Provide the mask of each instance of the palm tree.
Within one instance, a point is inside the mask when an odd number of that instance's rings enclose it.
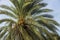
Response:
[[[9,23],[8,24],[6,27],[6,25],[2,27],[0,27],[0,39],[3,40],[54,40],[52,33],[53,34],[58,35],[56,31],[57,30],[59,30],[55,27],[60,25],[54,20],[53,21],[53,16],[48,14],[42,14],[45,12],[49,12],[53,10],[49,9],[45,9],[45,7],[43,10],[43,6],[44,7],[48,4],[40,2],[43,0],[10,0],[10,2],[14,5],[10,6],[4,5],[0,5],[0,8],[3,8],[1,9],[0,10],[0,14],[3,14],[8,16],[9,17],[13,17],[11,18],[13,19],[9,18],[0,19],[0,23],[5,22]],[[4,9],[6,10],[1,10]],[[14,19],[15,19],[15,20],[14,21]]]

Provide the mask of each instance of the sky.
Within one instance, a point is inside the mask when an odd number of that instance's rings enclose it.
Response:
[[[54,19],[58,21],[60,24],[60,18],[59,20],[60,16],[60,0],[44,0],[47,4],[48,2],[47,8],[52,8],[50,9],[55,10],[50,14],[54,15]]]
[[[45,7],[53,10],[55,10],[49,14],[53,15],[55,20],[59,23],[60,23],[60,0],[45,0],[43,1],[49,4]],[[5,5],[9,5],[8,1],[6,0],[0,0],[0,5],[5,4]],[[4,16],[0,16],[0,18],[4,18]],[[4,26],[3,23],[2,26]],[[1,27],[1,23],[0,25]],[[59,27],[58,29],[60,29]],[[59,34],[60,34],[60,33],[59,32]]]

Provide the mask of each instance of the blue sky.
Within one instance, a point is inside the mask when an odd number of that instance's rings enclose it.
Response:
[[[53,15],[55,20],[60,23],[60,0],[45,0],[43,1],[49,4],[45,7],[47,8],[55,10],[49,14],[52,14]],[[0,0],[0,5],[3,4],[9,5],[8,1],[6,0]],[[1,15],[0,17],[1,19]],[[4,18],[3,16],[2,18]],[[3,26],[3,25],[2,24],[2,26]],[[59,27],[59,29],[60,29],[60,28]]]
[[[60,16],[60,0],[44,0],[47,4],[48,2],[47,8],[50,8],[54,10],[51,14],[54,15],[56,21],[57,20],[60,24],[60,18],[59,20]]]

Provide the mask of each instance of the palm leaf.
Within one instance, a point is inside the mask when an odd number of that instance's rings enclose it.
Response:
[[[44,39],[41,34],[37,28],[32,26],[31,29],[39,38],[40,40],[44,40]]]
[[[25,11],[26,13],[26,11],[31,13],[33,10],[38,9],[47,5],[43,3],[37,5],[37,4],[34,5],[35,2],[32,2],[29,4],[24,8],[22,9]]]
[[[17,22],[10,19],[2,19],[1,21],[0,19],[0,23],[7,22],[5,21],[10,22],[16,23]]]
[[[19,9],[19,5],[18,0],[14,1],[16,0],[10,0],[14,6],[15,6],[18,11]]]
[[[32,39],[28,34],[24,28],[20,27],[19,29],[22,34],[22,35],[24,39],[25,40],[32,40]]]
[[[41,20],[44,24],[44,26],[45,24],[47,28],[54,32],[56,32],[56,30],[57,28],[53,25],[50,23],[49,22],[49,21],[42,19]],[[51,28],[52,27],[54,28]]]
[[[5,29],[0,33],[0,39],[4,36],[7,31],[7,28],[3,28]]]
[[[0,10],[0,14],[6,14],[4,15],[10,16],[16,18],[18,17],[12,13],[8,11]]]
[[[36,15],[42,13],[49,12],[53,11],[50,9],[37,9],[33,10],[31,14],[34,15],[35,14]]]
[[[15,8],[11,6],[12,7],[10,7],[6,5],[0,5],[0,8],[2,8],[10,10],[14,12],[14,10]]]

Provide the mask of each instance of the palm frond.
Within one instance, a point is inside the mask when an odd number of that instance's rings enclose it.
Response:
[[[56,32],[57,28],[48,21],[43,19],[40,20],[42,24],[43,25],[53,32]]]
[[[52,15],[48,14],[40,14],[42,15],[38,14],[33,14],[32,17],[36,19],[40,19],[40,17],[43,17],[47,19],[52,19],[54,17]]]
[[[18,15],[17,11],[18,12],[19,11],[15,10],[17,9],[12,6],[2,5],[0,5],[0,8],[6,9],[14,13],[14,15]]]
[[[39,8],[43,7],[47,5],[43,3],[37,4],[34,3],[36,2],[31,2],[30,4],[26,5],[23,9],[23,11],[27,12],[31,12],[30,13],[34,10],[37,9],[41,9]]]
[[[4,14],[8,16],[10,16],[14,18],[17,18],[17,15],[15,15],[12,13],[8,11],[2,10],[0,10],[0,14]]]
[[[31,38],[23,27],[20,27],[19,29],[22,34],[22,35],[24,39],[25,40],[32,40],[32,38]]]
[[[10,0],[14,6],[15,6],[18,11],[19,9],[19,5],[18,0],[14,1],[16,0]]]
[[[14,12],[14,10],[15,8],[11,6],[12,7],[10,7],[6,5],[0,5],[0,8],[2,8],[10,10]]]
[[[53,16],[49,14],[42,14],[44,15],[40,15],[40,16],[49,18],[53,18]]]
[[[4,36],[7,31],[7,30],[6,26],[2,31],[1,33],[0,31],[0,39]]]
[[[0,33],[4,28],[6,27],[2,27],[1,29],[0,27]]]
[[[34,40],[40,40],[40,39],[35,33],[33,30],[34,26],[33,28],[31,25],[25,25],[24,28],[32,38]]]
[[[45,20],[50,22],[51,23],[55,24],[55,25],[59,26],[59,23],[52,19],[44,18]]]
[[[44,40],[44,39],[39,31],[40,30],[36,27],[32,27],[34,26],[32,25],[31,29],[39,38],[39,40]]]
[[[10,22],[16,23],[17,22],[10,19],[2,19],[1,21],[0,19],[0,23],[7,22],[5,21]]]
[[[49,9],[36,9],[34,10],[33,10],[31,14],[33,15],[36,14],[34,15],[38,14],[47,12],[51,12],[53,10]]]

